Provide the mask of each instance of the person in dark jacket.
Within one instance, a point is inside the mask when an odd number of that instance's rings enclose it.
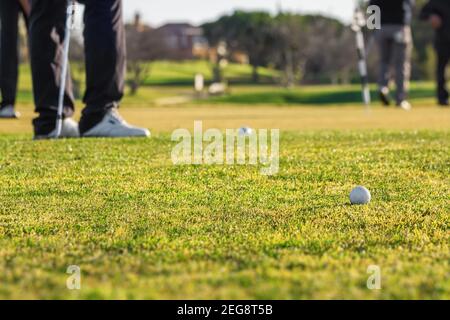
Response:
[[[450,60],[450,0],[430,0],[423,8],[420,14],[421,19],[429,21],[432,27],[436,30],[435,43],[435,47],[437,54],[437,74],[438,96],[438,101],[441,106],[449,106],[449,93],[446,87],[446,80],[445,73]]]
[[[411,72],[412,40],[411,24],[413,15],[415,0],[371,0],[369,5],[375,5],[379,7],[381,11],[381,29],[377,31],[376,38],[379,47],[380,55],[379,86],[380,98],[387,107],[390,103],[389,87],[391,62],[394,62],[395,76],[395,81],[397,89],[396,94],[396,102],[397,106],[405,110],[410,110],[411,106],[407,100],[410,76]]]
[[[17,92],[18,74],[19,60],[18,39],[19,33],[18,24],[21,13],[27,22],[30,9],[30,5],[28,0],[0,0],[0,84],[0,88],[2,100],[0,106],[0,118],[18,118],[19,114],[15,109]]]

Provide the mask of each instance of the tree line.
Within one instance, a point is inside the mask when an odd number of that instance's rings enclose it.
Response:
[[[273,16],[266,12],[251,12],[237,11],[232,14],[223,16],[216,21],[204,24],[203,28],[210,45],[214,46],[221,42],[226,42],[229,52],[238,51],[246,53],[253,68],[253,82],[259,82],[258,67],[272,67],[282,71],[282,83],[289,86],[300,83],[349,83],[357,80],[358,76],[356,66],[357,60],[354,35],[349,26],[338,20],[321,15],[306,15],[287,13],[283,13]],[[434,54],[432,49],[433,37],[433,32],[427,24],[416,19],[413,24],[415,47],[413,57],[413,80],[427,80],[433,78],[434,68]],[[366,36],[368,52],[368,64],[371,81],[376,81],[377,72],[378,48],[374,42],[373,31],[366,31]],[[419,8],[426,0],[418,0]]]
[[[229,52],[238,51],[245,52],[249,58],[249,62],[253,68],[253,82],[259,82],[258,67],[272,67],[281,71],[283,76],[281,81],[286,85],[292,85],[301,81],[320,82],[349,82],[356,62],[348,57],[355,57],[354,38],[351,30],[337,20],[319,15],[302,15],[286,13],[273,16],[265,12],[251,12],[237,11],[230,15],[224,16],[213,22],[204,24],[203,28],[210,45],[214,46],[223,40],[227,45]]]

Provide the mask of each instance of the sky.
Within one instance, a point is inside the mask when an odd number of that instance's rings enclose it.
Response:
[[[217,17],[225,13],[229,13],[237,9],[242,9],[249,10],[260,9],[276,13],[280,5],[283,10],[304,13],[323,13],[340,19],[346,21],[350,21],[353,13],[354,0],[124,0],[125,19],[130,22],[136,12],[140,12],[144,21],[150,25],[157,26],[167,22],[175,22],[186,21],[195,24],[200,24],[204,22],[213,20]]]

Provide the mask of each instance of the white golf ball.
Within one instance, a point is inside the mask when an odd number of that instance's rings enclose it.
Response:
[[[240,134],[238,135],[244,136],[248,136],[252,134],[253,133],[253,129],[248,127],[241,127],[238,132]]]
[[[371,199],[371,195],[369,190],[366,188],[362,186],[357,186],[351,191],[350,196],[350,200],[352,204],[357,205],[362,205],[370,203]]]

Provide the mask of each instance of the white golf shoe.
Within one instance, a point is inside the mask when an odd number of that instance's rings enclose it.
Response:
[[[80,136],[78,125],[78,123],[71,118],[67,118],[63,120],[61,134],[59,138],[79,138]],[[47,135],[39,135],[35,136],[34,140],[40,140],[55,139],[56,137],[56,130],[55,128],[52,132]]]
[[[129,125],[120,115],[116,109],[112,109],[107,112],[102,121],[82,135],[84,137],[109,137],[113,138],[128,137],[150,137],[151,134],[149,130],[147,129],[136,127]]]
[[[10,105],[2,108],[0,108],[0,118],[7,119],[16,119],[20,117],[20,113],[16,111],[12,105]]]

